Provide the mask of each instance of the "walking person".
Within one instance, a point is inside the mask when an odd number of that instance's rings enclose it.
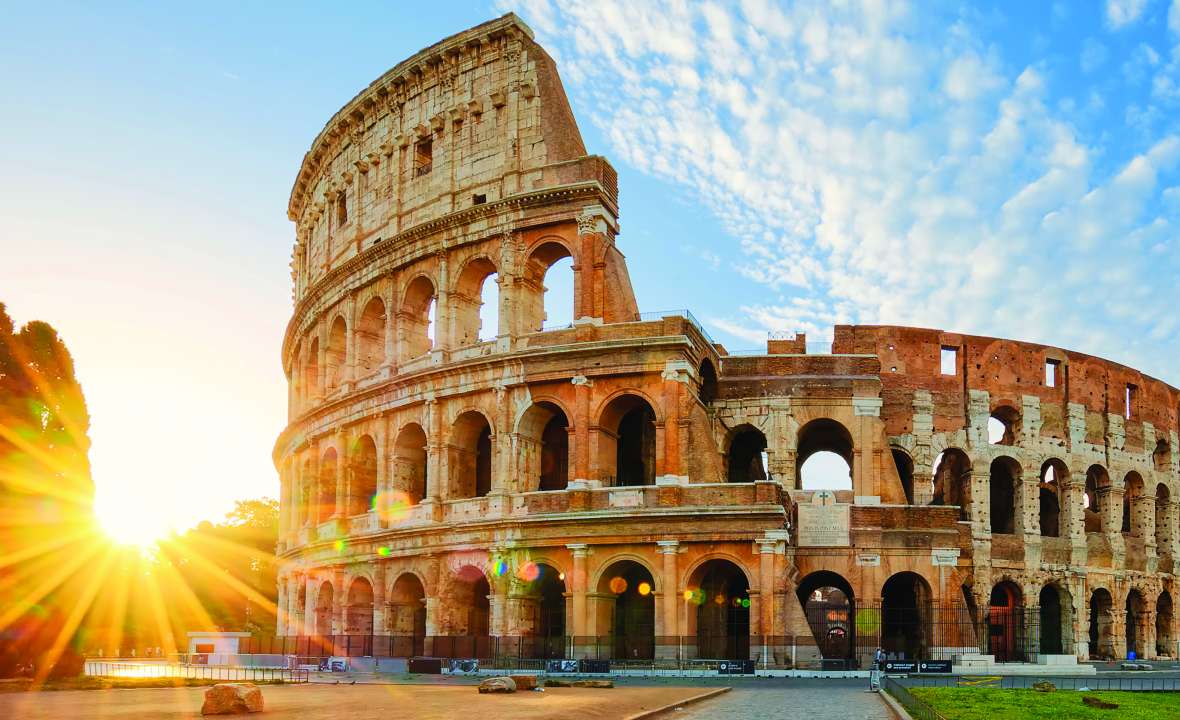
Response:
[[[874,653],[873,662],[870,669],[869,686],[870,691],[877,692],[880,690],[881,678],[881,672],[883,668],[886,657],[882,647],[877,647]]]

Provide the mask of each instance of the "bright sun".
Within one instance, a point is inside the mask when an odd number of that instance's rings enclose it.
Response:
[[[135,506],[117,502],[96,502],[95,510],[99,523],[107,535],[116,543],[146,548],[151,546],[168,535],[172,530],[162,518]]]

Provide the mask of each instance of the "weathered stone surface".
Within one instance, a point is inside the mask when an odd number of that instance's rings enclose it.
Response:
[[[1058,689],[1052,682],[1046,681],[1040,681],[1033,684],[1033,689],[1039,692],[1054,692]]]
[[[583,680],[578,680],[573,682],[573,687],[590,688],[614,688],[613,680],[595,679],[585,679]]]
[[[570,680],[550,677],[545,679],[545,687],[571,687],[574,682]]]
[[[264,701],[261,689],[252,683],[225,683],[212,686],[205,691],[204,700],[201,711],[201,715],[222,715],[256,713],[264,711]]]
[[[504,676],[487,678],[480,682],[478,688],[478,692],[482,694],[487,693],[511,693],[516,692],[517,688],[516,684],[511,677]]]

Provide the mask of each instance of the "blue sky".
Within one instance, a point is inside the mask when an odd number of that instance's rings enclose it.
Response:
[[[286,392],[277,356],[291,301],[287,265],[294,234],[284,208],[300,159],[325,121],[360,89],[413,51],[512,8],[556,58],[589,149],[609,157],[620,173],[622,247],[642,311],[689,307],[730,349],[757,349],[769,330],[804,330],[822,340],[836,322],[892,322],[1047,342],[1121,361],[1180,384],[1180,249],[1180,2],[937,4],[928,3],[702,4],[604,1],[571,6],[539,0],[519,3],[291,5],[252,3],[62,5],[9,4],[0,31],[0,128],[5,139],[0,154],[0,296],[19,323],[39,317],[57,325],[74,351],[94,417],[94,461],[100,504],[138,509],[162,522],[184,525],[221,514],[238,497],[278,492],[268,452],[285,419]]]

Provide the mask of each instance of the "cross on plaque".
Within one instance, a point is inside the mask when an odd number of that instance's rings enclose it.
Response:
[[[813,504],[822,505],[831,505],[835,503],[835,494],[829,490],[821,490],[816,492],[813,498]]]

